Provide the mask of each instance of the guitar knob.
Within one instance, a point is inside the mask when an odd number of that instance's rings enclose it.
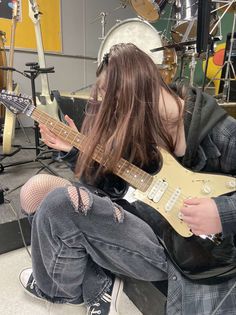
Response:
[[[211,187],[207,184],[204,184],[202,190],[203,193],[206,194],[210,194],[212,191]]]
[[[226,184],[227,187],[230,188],[236,188],[236,179],[231,179],[233,180],[228,181]]]

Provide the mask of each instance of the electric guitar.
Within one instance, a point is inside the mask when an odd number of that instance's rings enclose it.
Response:
[[[222,279],[227,276],[231,276],[236,274],[236,249],[234,245],[234,240],[230,237],[222,239],[220,235],[202,236],[203,237],[194,236],[189,228],[181,219],[179,215],[179,210],[185,199],[192,196],[197,197],[212,197],[224,194],[233,193],[236,189],[236,179],[230,176],[198,173],[193,172],[184,168],[169,153],[162,149],[161,154],[163,159],[160,171],[154,176],[147,173],[136,166],[121,158],[113,172],[128,183],[133,187],[132,197],[137,199],[148,205],[151,212],[147,210],[152,222],[151,226],[160,239],[168,254],[172,260],[184,275],[190,279],[209,281],[217,278]],[[80,150],[83,151],[86,145],[86,136],[74,130],[33,105],[31,98],[16,95],[3,91],[0,94],[0,102],[15,114],[23,113],[40,123],[44,124],[59,137]],[[94,160],[104,165],[103,152],[102,147],[98,145],[93,156]]]
[[[5,66],[7,65],[7,61],[5,49],[4,44],[6,40],[5,35],[6,35],[4,32],[0,31],[0,64],[1,66]],[[6,88],[6,71],[0,70],[0,89]],[[0,118],[4,118],[5,109],[4,106],[0,106]]]
[[[38,108],[39,108],[46,112],[55,118],[59,120],[58,111],[58,106],[57,102],[55,98],[53,100],[51,99],[51,95],[49,87],[48,77],[46,73],[41,73],[40,75],[41,79],[41,83],[42,89],[41,94],[37,99],[37,104]],[[43,44],[42,37],[40,21],[40,15],[42,14],[39,10],[38,4],[37,4],[36,0],[28,0],[29,8],[29,16],[34,24],[35,30],[36,39],[38,55],[39,64],[40,68],[46,68],[46,64],[45,60]]]
[[[12,143],[14,138],[15,132],[15,123],[16,117],[12,113],[12,112],[6,109],[5,114],[4,122],[3,137],[3,154],[10,154],[12,149]],[[20,9],[19,4],[19,0],[12,0],[12,17],[11,34],[11,38],[9,56],[9,67],[13,67],[14,59],[14,53],[15,39],[16,29],[17,23],[19,19],[19,15]],[[13,91],[13,75],[12,71],[8,71],[7,74],[7,90],[9,91]]]

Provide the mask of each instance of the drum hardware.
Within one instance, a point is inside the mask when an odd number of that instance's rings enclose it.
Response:
[[[195,44],[196,44],[196,40],[193,40],[189,41],[177,43],[170,44],[165,46],[161,47],[154,48],[149,51],[154,52],[155,52],[163,50],[167,48],[175,48],[177,50],[182,50],[184,46],[189,46]]]
[[[228,8],[228,10],[226,11],[230,12],[234,12],[236,9],[236,3],[233,3],[236,1],[233,1],[229,6],[230,1],[223,1],[219,0],[219,1],[212,0],[212,2],[215,2],[219,4],[221,6],[219,7],[218,8],[219,11],[224,11],[227,6]]]
[[[189,65],[190,73],[190,85],[194,86],[192,85],[194,85],[194,78],[197,61],[196,60],[196,55],[197,54],[193,53],[191,59],[191,61]]]
[[[105,32],[106,20],[107,13],[105,12],[101,12],[100,14],[101,20],[102,30],[101,34],[101,38],[98,39],[102,39],[103,40],[105,36]]]
[[[106,21],[106,17],[107,17],[109,13],[107,12],[101,11],[103,12],[100,12],[98,16],[90,22],[91,24],[97,21],[97,20],[101,20],[101,37],[97,38],[100,40],[103,40],[105,36]]]
[[[197,35],[197,19],[196,19],[198,7],[198,0],[189,0],[184,3],[180,0],[176,0],[174,6],[175,15],[176,23],[172,27],[171,31],[173,40],[178,43],[183,41],[195,39]],[[214,33],[212,30],[212,34],[215,35],[217,31],[215,24],[218,19],[215,9],[216,7],[216,3],[211,3],[210,29],[214,28]],[[192,20],[194,16],[194,21]]]
[[[218,21],[216,21],[216,22],[212,29],[211,29],[209,34],[212,36],[216,35],[215,34],[216,29],[217,30],[219,24],[221,28],[221,21],[227,12],[229,12],[229,9],[231,5],[236,1],[234,0],[230,0],[230,2],[226,2],[228,3],[224,5],[224,7],[223,14],[219,16],[218,17]],[[214,1],[212,0],[213,4],[214,2],[216,3],[223,2],[225,3],[226,1]],[[220,10],[220,8],[218,7],[213,11],[216,12]],[[211,12],[213,12],[212,10]]]
[[[120,0],[121,5],[115,9],[113,10],[116,10],[122,8],[126,8],[129,3],[129,0]]]
[[[236,77],[234,67],[233,67],[231,59],[233,50],[234,34],[235,30],[236,18],[236,12],[234,12],[233,22],[231,34],[230,43],[230,47],[227,61],[226,62],[226,69],[224,85],[223,90],[223,99],[225,99],[227,103],[228,101],[229,103],[230,91],[230,80],[231,82],[230,73],[230,68],[231,68],[233,75],[234,80]]]
[[[235,81],[236,76],[234,67],[232,63],[232,55],[234,43],[234,37],[236,22],[236,12],[235,10],[233,17],[233,21],[231,35],[229,47],[229,51],[227,57],[227,58],[219,68],[215,74],[211,79],[206,86],[207,89],[213,81],[217,80],[222,81],[224,82],[223,89],[222,93],[220,94],[223,102],[229,102],[230,94],[230,85],[231,81]],[[230,7],[234,4],[236,3],[236,1],[234,0],[230,0],[232,1],[216,1],[219,3],[225,3],[224,7],[225,7],[223,14],[220,17],[219,21],[221,21],[224,15],[228,12]],[[204,78],[203,89],[204,91],[208,64],[208,60],[210,55],[208,52],[204,73]],[[224,78],[217,78],[219,77],[219,73],[223,70],[224,67],[226,69]]]

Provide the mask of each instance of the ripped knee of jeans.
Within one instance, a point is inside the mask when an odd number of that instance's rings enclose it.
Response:
[[[85,188],[81,187],[78,189],[74,186],[68,186],[67,188],[70,199],[70,200],[75,211],[78,211],[85,215],[86,215],[92,204],[92,197],[90,192]],[[117,204],[110,201],[112,203],[113,211],[115,222],[122,223],[124,219],[124,211],[122,207]]]
[[[67,188],[70,199],[71,202],[75,210],[81,212],[81,213],[86,215],[88,210],[91,208],[92,201],[91,196],[89,192],[87,189],[81,188],[77,189],[75,186],[68,186]]]

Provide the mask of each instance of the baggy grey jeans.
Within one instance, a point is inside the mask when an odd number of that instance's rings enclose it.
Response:
[[[122,215],[118,220],[115,214],[115,205],[108,197],[100,197],[91,193],[84,188],[77,187],[78,196],[80,196],[80,189],[84,189],[88,192],[89,200],[89,206],[85,212],[80,203],[76,209],[70,198],[67,187],[55,189],[46,196],[36,212],[32,222],[32,230],[31,245],[33,272],[39,293],[53,302],[63,303],[67,302],[76,303],[83,300],[86,304],[90,305],[97,301],[110,286],[111,279],[106,270],[116,274],[120,274],[142,280],[151,281],[163,280],[167,278],[167,266],[166,257],[163,249],[150,226],[134,215],[119,207]]]

